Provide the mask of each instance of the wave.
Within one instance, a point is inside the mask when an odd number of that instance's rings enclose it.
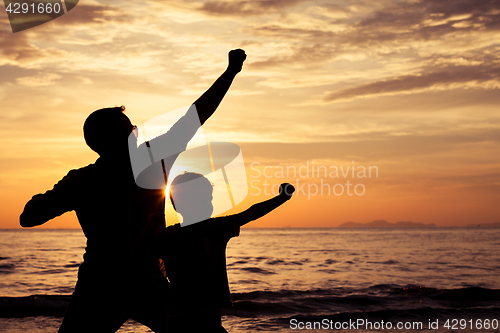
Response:
[[[15,269],[15,265],[13,264],[0,264],[0,274],[8,274],[13,273]]]
[[[353,318],[395,320],[402,319],[460,318],[498,317],[500,313],[500,290],[477,287],[469,287],[458,289],[438,289],[412,285],[402,286],[389,284],[377,285],[366,288],[342,288],[299,290],[257,291],[232,294],[234,307],[223,311],[225,315],[250,318],[257,317],[266,317],[278,322],[291,318],[306,318],[311,321],[315,318],[337,320]],[[25,297],[0,297],[0,317],[55,316],[63,315],[71,299],[71,295],[34,295]]]
[[[71,295],[31,295],[33,296],[21,297],[0,297],[0,317],[6,318],[7,317],[18,317],[41,316],[59,316],[64,315],[71,299]]]
[[[258,291],[247,293],[236,293],[232,295],[234,307],[224,312],[228,315],[247,317],[254,315],[268,316],[272,317],[279,316],[333,316],[361,314],[365,317],[391,316],[395,318],[417,316],[437,317],[447,314],[483,314],[496,313],[497,318],[500,313],[500,290],[477,287],[469,287],[458,289],[438,289],[412,285],[402,286],[387,284],[383,285],[376,285],[366,288],[343,288],[304,290]]]
[[[80,267],[81,263],[73,263],[69,264],[63,266],[66,268],[69,268]]]
[[[325,315],[297,315],[282,317],[266,318],[265,324],[270,327],[280,326],[289,328],[293,318],[298,322],[321,322],[326,319],[333,322],[345,322],[356,321],[361,319],[365,322],[379,322],[392,323],[394,328],[397,322],[421,323],[423,328],[427,327],[430,321],[440,320],[442,328],[446,320],[450,319],[462,320],[460,319],[471,320],[497,318],[500,313],[500,307],[495,307],[483,309],[469,309],[465,310],[459,309],[435,309],[427,307],[415,308],[407,310],[401,310],[397,308],[389,308],[384,310],[360,312],[350,312],[348,311],[335,314]],[[409,332],[419,331],[423,329],[415,329],[411,330],[404,331]],[[461,330],[465,332],[470,332],[470,330]],[[486,332],[493,332],[490,329]],[[443,333],[443,330],[438,331]]]
[[[276,274],[274,271],[263,269],[256,267],[243,267],[238,269],[240,270],[251,273],[261,274],[265,275]]]

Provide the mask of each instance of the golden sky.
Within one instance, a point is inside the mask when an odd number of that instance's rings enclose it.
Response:
[[[310,0],[220,1],[184,0],[103,1],[83,0],[66,15],[43,25],[13,34],[5,11],[0,12],[0,201],[0,228],[18,228],[18,216],[31,196],[49,189],[70,170],[93,163],[97,157],[84,143],[82,128],[85,118],[95,109],[124,104],[133,123],[139,124],[166,112],[191,104],[225,69],[228,50],[243,47],[249,58],[218,110],[203,128],[207,138],[213,141],[229,141],[241,145],[250,187],[248,198],[234,212],[271,196],[263,194],[266,185],[287,182],[304,186],[291,201],[251,227],[333,227],[347,221],[366,222],[378,219],[432,223],[442,226],[500,222],[500,92],[500,5],[497,1],[457,0],[358,1]],[[78,228],[74,211],[44,224],[48,228]],[[345,188],[343,195],[312,194],[324,184]],[[379,177],[362,178],[347,171],[375,166]],[[347,195],[347,181],[354,185],[364,185],[364,195]],[[311,175],[312,165],[329,169],[329,174]],[[303,168],[302,176],[279,172]],[[338,169],[338,177],[330,173]]]

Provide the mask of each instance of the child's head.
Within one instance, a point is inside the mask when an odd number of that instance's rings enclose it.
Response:
[[[170,188],[170,199],[175,210],[182,215],[185,222],[198,222],[210,218],[213,212],[213,207],[212,203],[213,195],[213,185],[208,179],[199,173],[187,172],[178,176],[172,181]]]

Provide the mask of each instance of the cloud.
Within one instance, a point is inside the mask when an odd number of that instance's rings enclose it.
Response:
[[[405,1],[394,4],[389,4],[375,10],[366,6],[357,9],[353,7],[335,8],[335,11],[345,13],[345,17],[331,18],[326,15],[330,10],[323,4],[325,15],[319,16],[316,4],[312,5],[302,15],[286,12],[279,21],[254,25],[249,29],[251,33],[261,39],[287,40],[292,47],[287,57],[273,55],[254,64],[255,68],[262,68],[275,66],[284,61],[306,65],[314,61],[323,63],[341,59],[364,60],[359,58],[360,52],[376,61],[379,58],[392,54],[403,54],[412,51],[416,53],[439,54],[445,53],[451,49],[452,53],[457,51],[456,47],[463,49],[483,48],[494,45],[500,30],[500,3],[496,1],[480,1],[468,0],[457,2],[452,0],[438,1],[422,0],[420,1]],[[312,46],[319,46],[323,56],[317,58],[301,56],[302,50],[314,54],[317,50]],[[318,17],[322,18],[322,24],[317,24]]]
[[[31,60],[39,58],[43,56],[43,54],[41,50],[35,46],[29,43],[27,34],[13,34],[10,26],[6,22],[1,25],[0,30],[0,55],[2,56],[0,59],[0,65],[2,65],[14,61],[18,61]]]
[[[433,165],[445,168],[452,165],[456,168],[462,165],[488,163],[493,166],[497,158],[490,153],[497,150],[500,145],[500,132],[498,127],[489,129],[465,129],[454,131],[450,130],[429,134],[409,133],[405,135],[392,135],[386,132],[355,135],[350,136],[356,141],[332,142],[293,143],[259,142],[244,142],[238,143],[241,147],[246,160],[249,164],[253,161],[271,161],[283,163],[287,163],[291,161],[336,160],[350,161],[354,159],[359,162],[376,161],[391,161],[395,163],[405,163],[409,158],[414,165],[406,167],[419,168],[421,163],[428,165],[429,161],[433,161]],[[474,155],[470,155],[471,148],[475,151]]]
[[[76,8],[54,21],[57,25],[75,25],[98,24],[121,23],[132,23],[134,19],[133,16],[127,13],[118,6],[102,5],[86,5],[80,3]]]
[[[79,4],[75,9],[60,17],[47,23],[43,29],[31,29],[25,32],[13,34],[11,29],[7,20],[0,21],[0,66],[7,64],[32,63],[43,58],[49,59],[62,58],[66,55],[63,51],[52,48],[44,48],[31,42],[33,41],[53,40],[63,38],[70,32],[68,31],[47,31],[56,27],[72,25],[91,25],[95,24],[100,25],[122,23],[129,23],[133,21],[133,17],[122,10],[118,7],[103,5],[87,5]]]
[[[450,66],[444,70],[416,75],[405,75],[393,78],[381,80],[344,89],[337,91],[326,93],[323,98],[323,102],[331,102],[341,100],[350,100],[358,97],[418,92],[429,89],[436,88],[480,87],[487,88],[496,88],[500,87],[500,81],[498,80],[500,73],[500,68],[498,65],[494,67],[482,64],[474,66]]]
[[[325,19],[323,26],[311,24],[316,18],[296,20],[295,27],[285,20],[270,24],[258,25],[251,28],[251,32],[263,40],[287,40],[288,46],[278,53],[274,52],[249,64],[253,70],[274,69],[281,71],[294,70],[294,77],[317,68],[332,70],[330,83],[323,80],[316,85],[330,85],[319,101],[311,101],[297,105],[320,104],[369,96],[407,94],[430,90],[447,90],[459,88],[472,88],[493,89],[500,88],[498,52],[496,42],[500,36],[500,3],[496,1],[477,2],[469,0],[457,2],[446,0],[441,2],[423,0],[400,2],[382,6],[375,10],[365,7],[357,11],[349,7],[342,8],[348,15],[334,19]],[[275,76],[273,87],[290,87],[288,76]],[[355,70],[350,64],[358,64]],[[317,9],[311,12],[318,16]],[[337,72],[345,73],[340,77]]]
[[[314,44],[312,45],[303,45],[291,47],[287,54],[273,56],[263,60],[251,62],[248,66],[254,69],[261,69],[275,67],[291,67],[299,65],[303,70],[304,66],[311,67],[316,67],[332,58],[336,54],[329,45],[319,44]]]
[[[291,7],[306,0],[259,0],[257,1],[211,1],[203,3],[200,10],[206,13],[214,15],[225,15],[230,16],[235,15],[239,16],[246,15],[257,15],[278,12],[288,7]]]
[[[38,75],[18,78],[17,77],[16,81],[23,86],[32,87],[48,86],[53,84],[60,79],[61,79],[62,76],[54,73],[39,73]]]
[[[377,11],[367,18],[361,20],[357,23],[353,32],[346,37],[345,42],[350,42],[357,45],[361,44],[368,45],[381,42],[388,42],[402,40],[429,40],[438,38],[448,34],[484,30],[500,30],[500,2],[492,0],[479,1],[471,0],[460,1],[448,0],[437,1],[427,0],[407,1],[394,6],[390,6]]]
[[[244,19],[260,15],[271,14],[282,14],[285,10],[301,3],[306,3],[311,0],[228,0],[224,1],[196,0],[187,1],[183,0],[173,0],[169,1],[155,0],[148,0],[149,3],[161,10],[161,8],[168,8],[172,11],[192,14],[197,13],[207,16],[217,16],[236,17]],[[186,16],[187,21],[199,21],[190,15]],[[181,22],[184,20],[178,20]]]

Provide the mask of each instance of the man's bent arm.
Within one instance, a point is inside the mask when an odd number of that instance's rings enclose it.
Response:
[[[23,227],[32,227],[40,225],[64,213],[74,209],[73,205],[80,182],[80,177],[75,171],[70,171],[62,180],[55,185],[53,189],[48,191],[43,194],[37,194],[26,204],[23,211],[20,216],[20,225]]]
[[[44,196],[41,194],[37,194],[26,204],[23,211],[20,216],[20,225],[23,227],[33,227],[44,223],[47,221],[41,216],[44,214],[40,214],[41,208],[43,208],[43,204],[40,204],[40,196]]]
[[[23,227],[32,227],[36,226],[41,225],[55,217],[61,215],[67,211],[72,209],[66,209],[61,206],[59,208],[56,202],[59,201],[53,197],[51,191],[48,191],[44,194],[37,194],[26,204],[24,209],[20,216],[20,225]]]
[[[229,51],[229,64],[226,70],[203,95],[194,102],[196,107],[201,125],[203,125],[206,121],[215,111],[229,89],[237,73],[241,71],[243,63],[246,59],[246,55],[244,51],[240,49]]]

